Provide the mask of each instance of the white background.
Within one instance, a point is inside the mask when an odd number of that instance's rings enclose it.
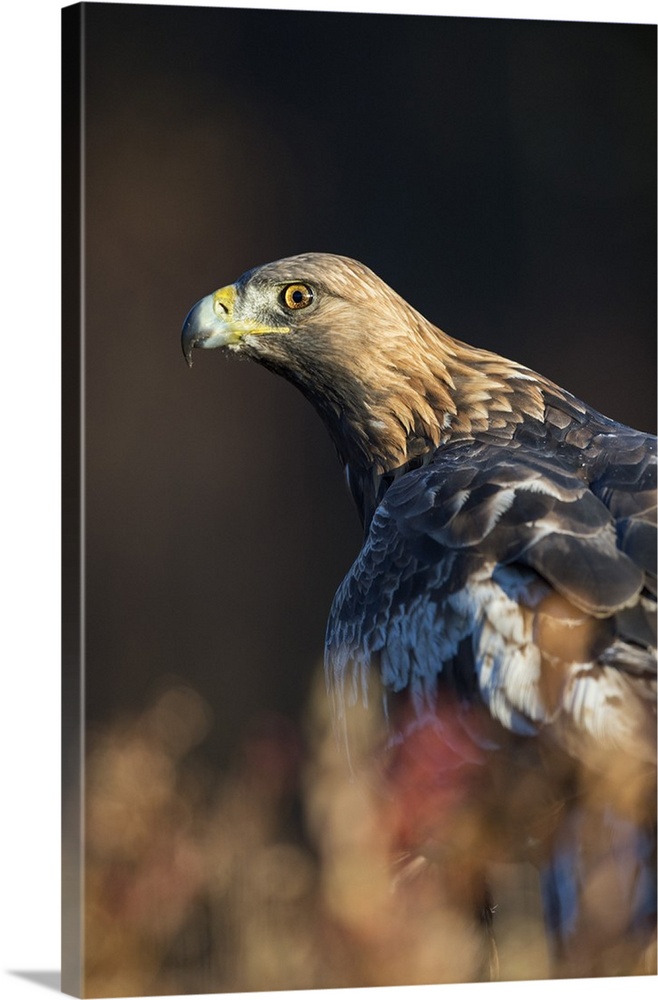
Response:
[[[3,5],[0,70],[2,74],[2,140],[0,156],[2,203],[0,285],[2,289],[0,406],[2,438],[0,496],[2,506],[0,699],[2,751],[0,913],[0,994],[8,1000],[52,995],[52,990],[15,972],[53,972],[59,969],[60,731],[59,572],[60,474],[60,289],[59,203],[60,199],[60,3],[55,0],[14,0]],[[646,0],[596,2],[580,0],[546,0],[417,3],[279,2],[264,0],[260,3],[224,3],[195,5],[536,18],[656,23],[656,6]],[[485,995],[492,1000],[526,998],[529,987],[538,998],[553,996],[557,989],[596,989],[598,996],[610,996],[621,988],[641,997],[652,995],[656,984],[652,979],[598,981],[594,984],[494,984],[481,987],[441,987],[444,1000]],[[322,997],[417,996],[436,996],[436,986],[405,989],[323,991]]]

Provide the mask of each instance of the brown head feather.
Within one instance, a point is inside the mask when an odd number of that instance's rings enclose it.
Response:
[[[309,398],[324,420],[346,468],[351,487],[365,522],[388,483],[410,467],[428,461],[439,445],[457,437],[484,435],[507,441],[526,420],[543,421],[553,410],[558,415],[565,401],[571,417],[581,404],[545,379],[513,361],[455,340],[433,325],[368,268],[353,259],[329,254],[309,253],[276,261],[248,271],[232,286],[207,297],[192,310],[184,328],[184,347],[188,360],[193,346],[228,346],[290,380]],[[302,305],[286,304],[286,288],[290,283],[309,286]]]
[[[405,465],[411,459],[431,451],[448,438],[496,427],[513,429],[524,413],[542,419],[544,407],[539,377],[514,362],[454,340],[432,324],[363,264],[348,258],[327,254],[305,254],[268,264],[247,273],[236,285],[280,286],[286,282],[308,283],[315,291],[314,309],[294,314],[293,334],[246,338],[240,349],[293,382],[308,396],[324,418],[344,463],[355,470],[381,475]]]

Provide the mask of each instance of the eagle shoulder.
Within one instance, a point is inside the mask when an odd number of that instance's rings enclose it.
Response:
[[[327,678],[339,709],[365,695],[369,672],[377,667],[386,697],[404,691],[420,714],[433,711],[439,699],[449,694],[463,703],[484,703],[498,723],[516,734],[531,735],[546,729],[568,750],[580,754],[583,742],[618,747],[643,760],[655,756],[655,565],[655,448],[650,438],[631,432],[614,462],[614,449],[594,448],[591,477],[556,449],[531,451],[472,440],[456,441],[438,448],[430,464],[402,476],[391,485],[376,510],[361,552],[336,594],[328,622],[326,649]]]

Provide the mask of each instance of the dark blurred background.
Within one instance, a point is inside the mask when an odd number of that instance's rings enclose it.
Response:
[[[220,764],[253,718],[268,709],[295,717],[306,700],[312,675],[321,659],[326,615],[335,589],[357,551],[361,531],[330,443],[315,413],[294,389],[263,370],[214,352],[187,369],[178,346],[181,323],[193,302],[257,264],[304,251],[329,251],[359,258],[448,333],[536,368],[607,414],[645,430],[655,429],[655,26],[391,15],[86,4],[86,535],[87,717],[92,726],[143,708],[166,681],[177,678],[197,690],[216,715],[205,749]]]

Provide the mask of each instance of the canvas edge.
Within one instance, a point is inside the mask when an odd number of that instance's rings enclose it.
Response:
[[[84,340],[83,311],[84,307],[83,182],[84,143],[84,4],[75,4],[61,10],[62,46],[61,100],[62,104],[62,232],[62,579],[62,803],[61,992],[78,997],[83,995],[83,909],[84,887],[83,848],[84,644],[84,501],[83,486]]]

